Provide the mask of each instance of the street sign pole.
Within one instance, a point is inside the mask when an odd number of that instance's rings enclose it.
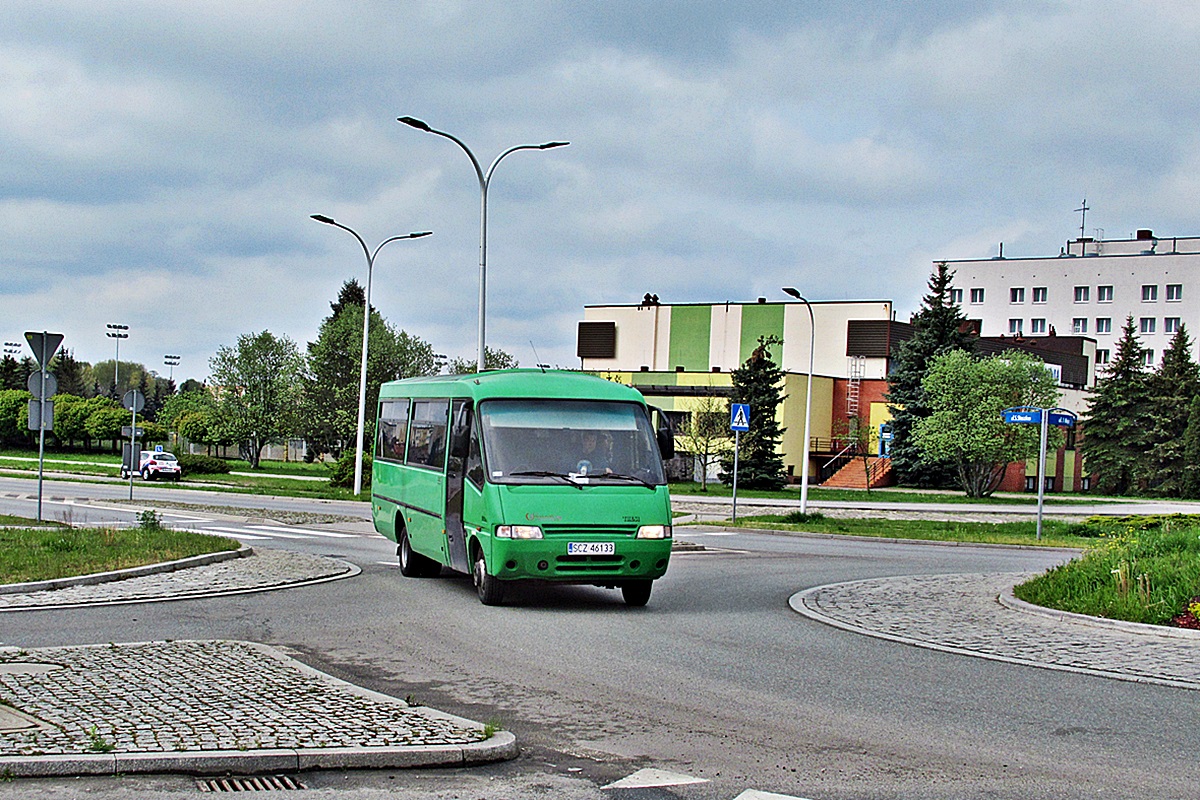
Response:
[[[735,433],[735,440],[732,489],[733,501],[732,522],[736,522],[737,516],[737,488],[740,444],[740,432],[749,431],[750,404],[730,403],[730,429]]]
[[[63,340],[63,335],[55,333],[27,331],[25,337],[40,367],[40,373],[36,383],[38,396],[38,419],[39,442],[37,521],[42,522],[45,434],[48,419],[47,394],[56,390],[56,383],[47,386],[50,376],[48,372],[49,362]]]
[[[735,429],[735,443],[733,467],[732,494],[732,522],[736,523],[737,517],[737,489],[740,430]]]
[[[1046,462],[1049,420],[1050,415],[1048,412],[1041,414],[1039,463],[1038,472],[1038,500],[1037,509],[1036,540],[1040,541],[1042,532],[1044,499]]]

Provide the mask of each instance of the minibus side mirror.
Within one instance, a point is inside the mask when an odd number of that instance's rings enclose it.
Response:
[[[654,412],[656,424],[656,439],[661,457],[664,461],[669,460],[675,457],[674,433],[669,418],[661,409],[654,407],[650,409]]]

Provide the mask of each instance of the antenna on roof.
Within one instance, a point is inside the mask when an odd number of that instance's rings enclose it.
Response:
[[[530,346],[534,353],[536,365],[544,374],[548,365],[540,362],[540,358],[537,352],[532,340],[530,340]]]
[[[1084,198],[1080,208],[1074,210],[1081,215],[1080,237],[1081,241],[1085,236],[1086,212],[1091,209],[1086,205],[1086,198]]]

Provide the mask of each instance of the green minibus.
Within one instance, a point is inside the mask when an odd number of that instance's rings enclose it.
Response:
[[[628,606],[645,606],[654,580],[665,574],[672,549],[672,518],[662,459],[673,456],[671,432],[660,414],[657,426],[641,394],[632,388],[579,372],[516,369],[461,375],[412,378],[381,385],[372,476],[372,510],[375,529],[396,543],[401,573],[407,577],[434,577],[445,567],[472,576],[480,601],[489,606],[503,602],[506,587],[517,581],[540,581],[620,588]]]

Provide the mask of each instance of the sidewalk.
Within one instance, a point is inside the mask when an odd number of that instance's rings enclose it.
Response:
[[[1028,604],[1013,597],[1011,587],[1032,576],[1020,574],[956,574],[883,578],[816,587],[793,595],[788,602],[795,611],[823,623],[854,632],[931,649],[1044,668],[1138,682],[1200,690],[1200,631],[1115,621],[1056,611]]]
[[[319,768],[391,768],[466,764],[515,758],[518,749],[513,734],[354,686],[313,669],[264,644],[237,641],[175,641],[35,649],[0,648],[0,775],[9,777],[165,772],[246,774]],[[257,550],[219,562],[179,570],[178,565],[158,565],[159,571],[125,579],[53,589],[27,586],[0,596],[0,615],[39,608],[158,600],[264,590],[352,576],[359,570],[346,562],[288,551]]]

